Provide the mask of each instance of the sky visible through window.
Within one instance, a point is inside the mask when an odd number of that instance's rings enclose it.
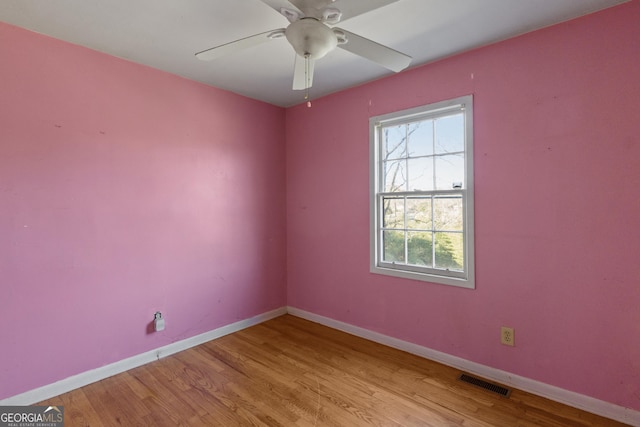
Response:
[[[384,170],[383,177],[385,181],[384,192],[448,190],[454,188],[454,184],[462,184],[464,180],[464,116],[460,113],[439,118],[392,126],[384,129],[384,143],[383,148]]]

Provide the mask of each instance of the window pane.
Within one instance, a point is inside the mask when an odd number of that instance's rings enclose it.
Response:
[[[430,196],[426,198],[409,198],[406,200],[407,216],[407,228],[411,229],[432,230],[432,200]]]
[[[408,165],[408,169],[409,185],[408,190],[411,191],[419,190],[424,191],[429,191],[433,190],[433,157],[426,157],[424,158],[410,159],[407,161]]]
[[[406,171],[406,163],[404,159],[399,161],[395,161],[385,162],[384,167],[383,187],[385,192],[389,192],[406,191],[407,176]]]
[[[397,159],[406,157],[406,139],[407,125],[401,125],[397,126],[386,127],[382,130],[383,136],[383,152],[382,150],[383,160],[393,159]]]
[[[445,155],[436,157],[435,167],[436,171],[436,190],[449,190],[454,188],[454,184],[457,188],[461,188],[457,185],[463,185],[464,181],[464,153],[453,155]]]
[[[403,198],[384,198],[383,201],[383,228],[404,228],[404,211],[405,211]]]
[[[434,218],[435,230],[458,231],[463,231],[463,219],[462,196],[452,196],[450,197],[439,197],[434,199]]]
[[[407,232],[408,240],[408,264],[433,267],[432,238],[432,233],[428,232]]]
[[[461,233],[435,233],[435,267],[438,268],[462,271],[463,269],[463,238]]]
[[[405,251],[404,232],[398,231],[383,231],[383,249],[382,260],[386,262],[396,262],[405,263]]]
[[[436,138],[435,149],[437,154],[460,152],[464,151],[464,119],[462,114],[457,114],[457,115],[440,118],[435,121],[435,128]]]
[[[429,155],[433,155],[433,121],[430,120],[423,121],[409,124],[408,147],[408,157],[416,157]]]

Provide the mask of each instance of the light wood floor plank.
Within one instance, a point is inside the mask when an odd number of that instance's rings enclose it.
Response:
[[[298,318],[286,315],[280,317],[51,399],[40,404],[65,406],[65,426],[302,426],[434,426],[500,427],[505,426],[569,427],[624,426],[620,423],[517,390],[508,399],[457,380],[460,372],[455,369]]]

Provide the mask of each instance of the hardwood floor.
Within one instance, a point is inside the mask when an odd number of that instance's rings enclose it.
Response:
[[[458,370],[291,316],[286,315],[101,381],[40,403],[44,405],[65,405],[65,426],[347,426],[618,426],[624,425],[517,390],[507,398],[456,380],[460,374]]]

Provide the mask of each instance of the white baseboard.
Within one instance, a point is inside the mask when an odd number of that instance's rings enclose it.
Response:
[[[1,400],[0,406],[31,405],[126,371],[212,340],[247,328],[287,313],[391,347],[435,361],[518,389],[621,422],[640,427],[640,412],[523,377],[398,339],[319,315],[292,307],[278,309],[227,325],[205,333],[146,352],[99,368],[69,377],[60,381]]]
[[[54,383],[7,398],[0,401],[0,406],[12,406],[31,405],[101,380],[176,353],[218,338],[247,328],[287,313],[284,307],[227,325],[205,333],[158,348],[99,368],[72,376]]]
[[[552,400],[611,419],[638,427],[640,427],[640,411],[634,410],[530,379],[516,375],[421,346],[326,317],[292,307],[288,307],[287,312],[292,315],[298,317],[397,349],[429,359],[460,370]]]

